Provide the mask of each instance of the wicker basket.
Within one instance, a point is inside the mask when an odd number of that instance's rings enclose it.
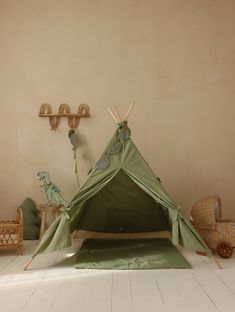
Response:
[[[210,248],[217,251],[218,254],[223,258],[228,258],[232,255],[235,244],[235,224],[233,220],[222,220],[222,206],[220,197],[217,195],[212,195],[203,198],[196,202],[192,209],[191,214],[192,223],[196,229]]]
[[[19,249],[20,254],[24,253],[23,252],[23,217],[22,210],[18,208],[17,213],[18,215],[16,219],[4,220],[0,220],[0,250],[3,249]]]

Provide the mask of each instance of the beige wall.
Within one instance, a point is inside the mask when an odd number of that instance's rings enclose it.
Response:
[[[63,101],[69,104],[74,112],[80,103],[86,103],[91,107],[92,118],[81,120],[79,131],[82,143],[79,152],[79,174],[82,181],[97,158],[102,152],[114,130],[114,124],[106,109],[108,105],[116,104],[123,114],[127,110],[130,100],[134,99],[136,104],[129,120],[133,139],[174,200],[181,205],[184,212],[188,213],[195,200],[204,195],[214,193],[221,194],[226,217],[235,217],[235,172],[234,168],[235,154],[235,106],[234,102],[235,94],[235,0],[218,0],[73,0],[0,0],[0,138],[1,142],[0,167],[0,217],[13,216],[18,205],[27,195],[42,203],[45,199],[36,176],[39,170],[48,170],[53,180],[62,187],[65,198],[71,199],[76,190],[72,147],[67,137],[68,126],[64,119],[58,131],[50,131],[47,119],[38,118],[39,106],[45,102],[52,104],[55,111]]]

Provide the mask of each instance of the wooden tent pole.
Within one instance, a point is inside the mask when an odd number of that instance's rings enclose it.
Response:
[[[134,104],[134,101],[132,101],[128,110],[124,118],[124,119],[126,122],[132,109]]]
[[[23,270],[26,271],[28,267],[31,263],[33,259],[32,256],[27,262]]]
[[[116,111],[116,115],[118,116],[119,123],[123,122],[122,121],[121,117],[115,105],[113,106],[115,113]]]
[[[111,115],[117,124],[119,123],[119,122],[116,117],[113,113],[109,107],[108,106],[108,110]]]

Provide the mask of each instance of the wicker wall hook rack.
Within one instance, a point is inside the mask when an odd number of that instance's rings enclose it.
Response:
[[[59,108],[59,112],[58,113],[54,113],[53,114],[51,105],[47,103],[43,103],[40,108],[39,117],[48,117],[49,119],[49,123],[51,127],[51,130],[55,130],[59,127],[61,120],[62,117],[67,117],[68,121],[68,126],[69,124],[70,129],[74,129],[78,128],[80,120],[80,118],[87,117],[91,116],[90,115],[89,105],[85,104],[80,104],[78,108],[78,112],[76,113],[71,113],[70,106],[67,104],[61,104]]]

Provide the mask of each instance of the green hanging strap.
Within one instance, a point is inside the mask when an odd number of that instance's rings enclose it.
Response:
[[[78,143],[78,139],[77,134],[74,129],[70,129],[68,134],[70,141],[73,146],[74,156],[73,155],[75,162],[75,172],[77,180],[77,184],[79,188],[79,183],[78,170],[77,155]]]
[[[77,155],[75,151],[74,155],[75,163],[75,172],[77,180],[77,184],[79,188],[80,182],[79,184],[78,170]]]

